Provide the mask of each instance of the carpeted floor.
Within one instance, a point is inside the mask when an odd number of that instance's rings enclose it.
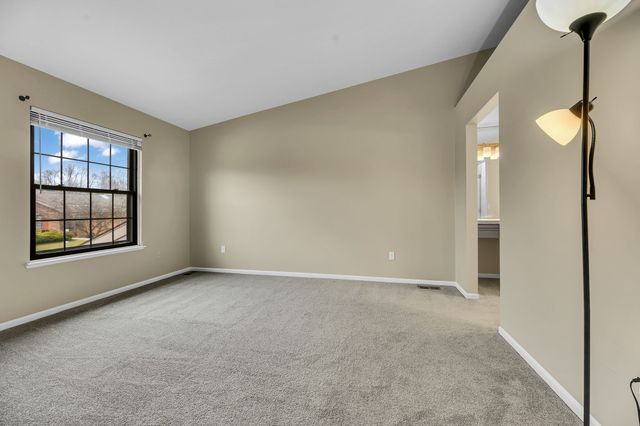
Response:
[[[578,425],[579,420],[498,334],[498,283],[484,280],[479,301],[464,300],[455,289],[423,290],[413,286],[327,280],[196,273],[174,278],[165,283],[0,333],[0,424],[16,425],[35,424],[368,424],[485,425]]]

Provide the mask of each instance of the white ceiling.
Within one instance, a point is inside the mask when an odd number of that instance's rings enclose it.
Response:
[[[526,0],[125,0],[0,0],[0,54],[189,130],[325,93],[470,53],[497,45]],[[32,99],[37,100],[37,93],[31,93]]]

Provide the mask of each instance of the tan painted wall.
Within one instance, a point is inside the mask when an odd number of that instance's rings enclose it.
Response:
[[[461,241],[475,234],[468,221],[474,212],[475,193],[464,189],[471,171],[464,156],[466,125],[490,98],[499,92],[500,106],[501,182],[501,325],[578,400],[582,400],[582,310],[579,197],[580,193],[579,144],[577,140],[564,148],[549,140],[536,126],[535,119],[547,111],[572,105],[581,95],[581,43],[577,37],[558,38],[560,34],[545,27],[536,15],[534,2],[530,2],[459,103],[456,139],[456,202],[461,208],[456,217],[456,235]],[[598,200],[590,203],[592,277],[592,413],[603,425],[633,425],[637,420],[628,386],[630,378],[640,375],[640,340],[638,336],[638,302],[640,298],[640,175],[640,108],[640,49],[636,48],[640,35],[640,3],[634,2],[625,12],[605,25],[593,42],[592,94],[599,96],[593,116],[598,124],[599,145],[595,169],[598,186]],[[466,290],[474,290],[467,280],[473,268],[471,245],[456,247],[456,273]]]
[[[500,274],[500,246],[498,238],[478,238],[478,273]]]
[[[454,106],[478,58],[472,55],[379,80],[194,131],[191,140],[191,250],[193,266],[330,273],[449,280],[453,280],[453,214],[454,210],[453,131]],[[396,261],[387,260],[389,250],[396,250]],[[227,253],[221,255],[219,246],[225,244]]]
[[[485,160],[486,164],[487,182],[487,187],[488,209],[489,217],[494,218],[500,218],[500,189],[499,184],[500,180],[499,173],[499,160],[497,159],[493,160],[489,159]]]
[[[188,132],[121,105],[117,103],[0,56],[0,131],[3,147],[0,153],[0,213],[4,243],[0,245],[0,322],[6,321],[189,266],[188,184],[189,136]],[[151,139],[145,140],[142,161],[142,185],[143,203],[142,226],[143,243],[148,247],[141,251],[102,257],[28,270],[23,266],[29,258],[29,210],[30,160],[29,105],[17,100],[19,94],[30,94],[32,105],[135,135],[147,132],[153,135]]]

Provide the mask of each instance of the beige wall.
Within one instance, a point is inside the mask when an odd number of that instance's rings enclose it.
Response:
[[[578,400],[582,400],[582,311],[580,233],[580,165],[578,140],[563,148],[550,140],[536,127],[535,119],[547,111],[571,105],[581,97],[581,43],[576,36],[559,39],[559,34],[545,27],[536,16],[534,2],[530,2],[459,104],[456,131],[456,203],[463,208],[456,217],[456,236],[463,240],[475,233],[467,220],[474,212],[467,200],[475,200],[474,185],[466,192],[467,177],[472,171],[463,155],[469,150],[465,142],[466,125],[484,104],[498,92],[500,101],[501,187],[501,325]],[[630,378],[640,375],[640,340],[638,336],[638,302],[640,298],[640,196],[638,171],[640,167],[640,79],[640,49],[636,48],[640,35],[640,4],[635,2],[621,15],[605,25],[593,41],[592,94],[599,97],[593,115],[598,125],[599,146],[595,166],[599,199],[590,203],[592,294],[592,413],[603,425],[630,425],[637,421],[628,385]],[[467,279],[474,266],[467,256],[474,244],[456,247],[457,275],[469,291]]]
[[[447,280],[453,280],[454,223],[453,108],[477,58],[471,55],[194,131],[191,137],[191,250],[193,266],[347,274]],[[396,251],[396,261],[387,261],[390,250]],[[220,245],[226,245],[226,254],[220,254]]]
[[[486,162],[487,184],[488,214],[489,217],[494,218],[500,218],[500,189],[499,184],[500,180],[499,173],[499,159],[492,160],[487,158]]]
[[[4,243],[0,245],[0,323],[52,307],[183,268],[189,266],[188,185],[189,134],[185,131],[60,80],[0,56],[0,131],[3,148],[0,154],[0,216]],[[147,132],[153,135],[145,144],[142,159],[142,183],[143,203],[142,226],[143,243],[148,247],[141,251],[102,257],[28,270],[24,266],[29,259],[29,210],[30,160],[29,105],[17,100],[19,94],[30,94],[32,105],[135,135]]]
[[[478,238],[478,273],[495,274],[500,274],[500,240],[497,238]]]

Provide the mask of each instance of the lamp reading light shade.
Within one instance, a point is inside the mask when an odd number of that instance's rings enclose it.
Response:
[[[536,7],[538,14],[543,22],[551,28],[557,31],[566,33],[571,32],[570,26],[576,19],[592,13],[606,13],[606,21],[617,14],[629,4],[631,0],[565,0],[561,1],[557,0],[536,0]]]
[[[543,131],[556,142],[561,145],[566,145],[572,141],[578,133],[581,127],[581,115],[582,101],[580,101],[568,109],[561,109],[550,112],[537,119],[536,122]],[[594,106],[590,104],[590,111]]]
[[[537,119],[536,122],[543,131],[556,142],[561,145],[566,145],[572,141],[578,133],[581,127],[581,121],[579,117],[575,115],[568,109],[559,109],[546,114]]]

